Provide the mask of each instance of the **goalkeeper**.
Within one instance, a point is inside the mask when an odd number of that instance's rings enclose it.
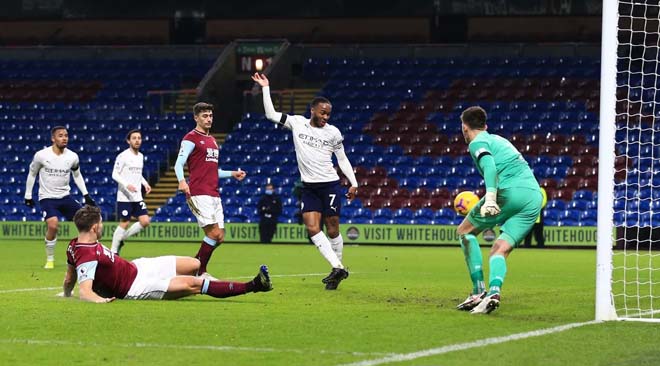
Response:
[[[542,206],[542,197],[540,189],[531,169],[518,150],[506,138],[488,133],[486,122],[487,116],[485,110],[477,106],[467,108],[461,115],[462,133],[469,146],[469,152],[486,184],[486,194],[472,210],[458,227],[457,232],[473,285],[472,294],[456,308],[460,310],[469,310],[473,313],[489,314],[499,306],[501,289],[507,271],[506,259],[516,245],[520,244],[533,226]],[[489,260],[489,284],[486,292],[482,267],[482,256],[476,236],[483,230],[491,228],[496,225],[501,225],[501,233],[491,248]]]

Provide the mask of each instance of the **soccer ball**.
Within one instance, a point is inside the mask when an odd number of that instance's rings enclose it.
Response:
[[[454,200],[454,209],[456,213],[463,216],[467,215],[472,208],[479,202],[479,198],[474,192],[470,191],[463,191],[456,196]]]

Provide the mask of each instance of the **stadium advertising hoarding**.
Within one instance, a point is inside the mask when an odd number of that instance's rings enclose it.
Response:
[[[453,245],[458,244],[458,237],[455,232],[457,226],[449,225],[390,225],[368,224],[341,224],[341,231],[346,244]],[[166,240],[172,242],[200,241],[203,233],[196,223],[166,223],[154,222],[130,240],[139,241],[153,241]],[[571,246],[596,246],[596,227],[556,227],[546,226],[544,230],[546,238],[546,245]],[[43,240],[47,226],[42,222],[0,222],[0,232],[2,240],[17,239],[26,239]],[[226,223],[226,242],[259,242],[259,231],[257,223]],[[279,224],[273,242],[278,243],[309,243],[304,225],[292,224]],[[61,222],[58,237],[66,241],[76,235],[75,226],[70,222]],[[105,240],[109,242],[117,224],[113,222],[104,223]],[[480,235],[479,239],[481,243],[490,243]],[[492,242],[492,236],[487,238]]]

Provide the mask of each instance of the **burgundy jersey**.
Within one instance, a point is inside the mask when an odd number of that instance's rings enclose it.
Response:
[[[109,249],[105,247],[100,243],[78,243],[76,238],[69,243],[67,250],[67,262],[76,268],[79,282],[87,278],[93,279],[93,290],[98,294],[105,297],[111,297],[124,298],[132,285],[137,275],[137,267],[133,263],[113,254]],[[95,266],[85,265],[87,262],[92,264],[96,262]]]
[[[214,136],[210,135],[204,134],[196,130],[193,130],[184,136],[183,140],[191,141],[195,146],[188,158],[187,163],[189,171],[189,186],[191,196],[204,195],[219,197],[218,186],[218,169],[219,149]]]

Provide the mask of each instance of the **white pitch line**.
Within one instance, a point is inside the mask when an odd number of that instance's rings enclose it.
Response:
[[[264,348],[254,347],[230,346],[204,345],[184,345],[164,344],[144,343],[140,342],[134,343],[104,344],[93,342],[50,340],[18,339],[0,339],[0,344],[19,344],[43,346],[71,346],[125,348],[149,348],[164,349],[187,350],[204,350],[226,352],[249,352],[272,353],[286,353],[307,354],[311,353],[343,355],[366,356],[381,356],[392,355],[392,353],[366,352],[339,351],[319,350],[291,349]]]
[[[340,366],[371,366],[397,362],[407,361],[429,356],[445,354],[447,353],[475,348],[512,341],[562,332],[568,330],[579,327],[600,323],[600,321],[593,320],[593,321],[578,323],[572,323],[554,327],[497,337],[488,338],[470,342],[456,344],[409,353],[401,354],[396,354],[376,359],[365,360],[352,363],[339,365]]]
[[[270,277],[273,278],[294,277],[318,276],[325,276],[329,273],[310,273],[306,274],[284,274],[276,275],[270,274]],[[250,279],[254,278],[254,274],[253,276],[247,276],[227,277],[230,278],[234,278],[239,279],[250,278]]]
[[[62,288],[61,286],[58,287],[52,287],[32,288],[14,289],[4,290],[0,290],[0,294],[10,293],[23,292],[29,292],[38,291],[63,289]]]

